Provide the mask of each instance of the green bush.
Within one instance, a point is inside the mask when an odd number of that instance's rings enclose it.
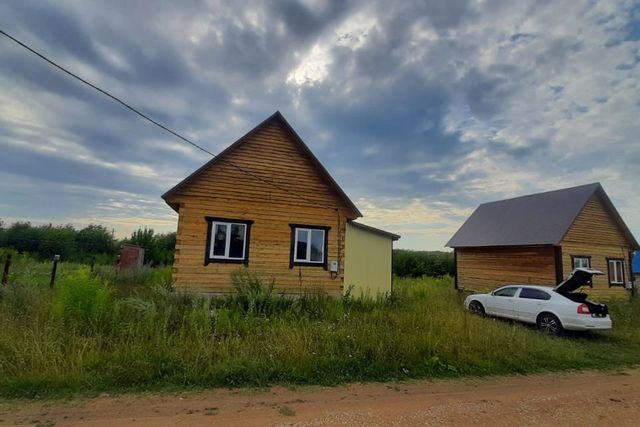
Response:
[[[90,275],[89,269],[80,269],[73,274],[65,277],[58,282],[53,301],[53,316],[64,323],[65,327],[72,328],[82,331],[91,331],[104,319],[109,308],[111,292],[109,288],[104,284],[100,278]]]
[[[270,281],[239,271],[236,281],[244,293],[212,298],[172,292],[160,283],[137,286],[105,284],[103,278],[91,277],[86,269],[68,274],[52,292],[47,286],[18,287],[13,284],[1,292],[0,302],[0,397],[26,397],[107,391],[227,386],[264,386],[272,384],[333,384],[350,381],[378,381],[396,379],[525,373],[553,370],[622,367],[640,363],[640,301],[618,301],[609,303],[615,325],[613,332],[564,338],[546,336],[525,325],[469,315],[462,306],[465,295],[453,289],[450,276],[396,279],[394,299],[333,298],[318,292],[291,298],[273,292]]]

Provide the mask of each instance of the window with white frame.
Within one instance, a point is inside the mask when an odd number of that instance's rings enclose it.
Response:
[[[574,256],[572,257],[573,263],[573,269],[580,268],[591,268],[591,257],[587,256]]]
[[[320,266],[326,267],[327,251],[327,237],[328,227],[297,225],[292,224],[292,241],[291,268],[295,265]]]
[[[624,260],[620,259],[608,259],[608,268],[609,282],[610,286],[613,285],[624,285]]]
[[[211,262],[248,263],[249,232],[252,221],[208,217],[208,231],[207,252],[205,260],[205,265]]]

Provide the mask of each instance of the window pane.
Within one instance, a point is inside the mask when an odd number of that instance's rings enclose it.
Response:
[[[230,247],[228,256],[231,258],[244,258],[244,252],[245,234],[246,224],[231,224]]]
[[[610,260],[609,263],[608,274],[609,272],[609,282],[611,283],[615,283],[615,262]]]
[[[296,236],[297,241],[296,250],[296,254],[295,256],[296,260],[303,260],[301,261],[307,260],[307,255],[308,233],[308,229],[296,229]]]
[[[590,258],[584,257],[575,257],[573,260],[573,267],[576,268],[590,268]]]
[[[523,288],[519,294],[519,298],[530,299],[544,300],[548,300],[552,297],[549,294],[541,290],[529,288]]]
[[[495,296],[508,297],[514,296],[517,290],[517,287],[508,287],[510,288],[505,288],[498,291],[494,293]]]
[[[322,262],[324,259],[324,230],[311,230],[311,261],[316,262]]]
[[[214,242],[213,243],[213,256],[225,256],[226,243],[227,225],[225,224],[215,224],[215,230],[213,238]]]
[[[617,283],[623,283],[623,266],[621,261],[617,261],[615,262],[616,268]]]

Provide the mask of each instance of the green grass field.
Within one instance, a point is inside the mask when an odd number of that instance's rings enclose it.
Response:
[[[530,327],[498,320],[471,316],[462,309],[464,295],[453,290],[451,278],[396,279],[397,296],[390,299],[369,300],[333,299],[317,294],[291,300],[259,288],[254,277],[239,277],[241,292],[233,297],[206,299],[194,296],[177,295],[168,291],[169,268],[147,271],[142,278],[119,281],[105,272],[91,276],[85,266],[67,266],[54,291],[25,273],[14,277],[11,285],[0,292],[0,396],[34,398],[93,393],[231,386],[264,386],[274,384],[333,384],[358,381],[527,373],[556,370],[623,367],[640,363],[640,302],[611,302],[614,332],[561,338],[542,335]]]

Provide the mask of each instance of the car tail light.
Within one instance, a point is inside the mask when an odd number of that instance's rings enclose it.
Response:
[[[589,307],[585,304],[580,304],[577,308],[577,313],[580,314],[590,314],[590,312]]]

